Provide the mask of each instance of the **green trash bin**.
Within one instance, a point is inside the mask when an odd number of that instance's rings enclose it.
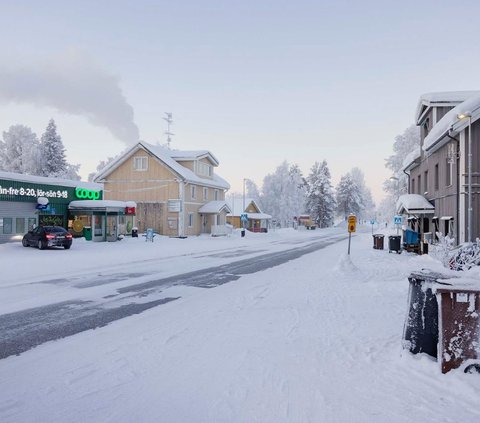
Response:
[[[85,238],[85,240],[90,241],[92,240],[92,228],[89,226],[84,226],[83,231],[83,235]]]

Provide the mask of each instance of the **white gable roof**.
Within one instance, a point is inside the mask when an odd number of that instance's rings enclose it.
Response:
[[[425,105],[427,109],[431,106],[454,106],[459,104],[471,97],[480,94],[480,91],[452,91],[450,92],[436,92],[426,93],[420,96],[417,106],[415,116],[415,122],[418,124],[424,112],[423,110]]]
[[[480,92],[477,92],[477,94],[469,98],[449,111],[431,130],[424,140],[423,150],[431,154],[443,145],[445,145],[443,141],[447,134],[454,136],[462,130],[468,125],[468,119],[459,119],[457,115],[468,113],[472,116],[471,121],[473,122],[480,118]],[[449,141],[448,136],[445,141]]]
[[[263,213],[262,212],[257,202],[252,198],[245,198],[245,203],[242,196],[236,197],[231,199],[228,203],[230,207],[231,211],[231,216],[239,216],[244,213],[246,208],[252,203],[256,206],[259,211],[259,213]],[[242,206],[245,204],[245,207]]]
[[[215,166],[219,166],[219,162],[213,154],[206,150],[192,151],[170,150],[170,157],[171,157],[178,161],[186,160],[197,160],[203,158],[208,158]]]
[[[209,156],[214,157],[208,152],[202,151],[200,156],[192,154],[197,152],[185,152],[172,150],[156,145],[149,144],[143,141],[138,143],[128,150],[119,156],[96,175],[94,180],[101,180],[106,177],[114,170],[139,150],[142,149],[150,153],[173,171],[186,182],[223,189],[229,189],[230,185],[222,178],[214,173],[213,178],[203,178],[195,174],[194,172],[178,163],[175,158],[181,157],[185,160],[194,160],[201,156]]]
[[[212,213],[216,214],[222,212],[220,211],[224,210],[228,213],[231,211],[228,204],[224,201],[210,201],[202,206],[198,211],[200,213],[210,214]]]
[[[405,194],[400,196],[396,204],[396,209],[398,214],[405,214],[403,213],[412,214],[434,214],[435,208],[426,198],[418,194]]]

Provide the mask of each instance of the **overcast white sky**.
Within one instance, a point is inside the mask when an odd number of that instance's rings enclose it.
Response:
[[[164,112],[173,112],[173,149],[209,149],[220,161],[219,174],[229,181],[233,190],[241,191],[243,178],[250,178],[258,184],[284,160],[299,164],[306,175],[314,161],[326,159],[330,167],[334,184],[354,166],[361,168],[376,200],[383,196],[382,181],[391,176],[384,166],[384,159],[391,154],[394,137],[411,125],[419,96],[424,92],[479,89],[480,55],[478,50],[480,3],[471,0],[460,3],[431,1],[269,1],[88,1],[0,1],[2,24],[0,71],[0,131],[18,123],[29,126],[40,136],[52,116],[56,121],[71,163],[80,163],[83,178],[93,171],[100,160],[117,154],[137,136],[150,143],[166,142]]]

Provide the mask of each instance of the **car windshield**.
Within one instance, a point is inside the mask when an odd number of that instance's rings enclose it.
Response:
[[[45,232],[54,233],[65,233],[66,231],[63,227],[51,226],[48,226],[44,227]]]

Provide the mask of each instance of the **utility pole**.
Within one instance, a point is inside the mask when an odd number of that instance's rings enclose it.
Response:
[[[163,117],[163,118],[167,123],[167,131],[163,132],[167,135],[167,146],[170,150],[171,139],[171,136],[175,135],[170,131],[170,127],[173,123],[172,115],[174,115],[170,112],[165,112],[166,117]]]

